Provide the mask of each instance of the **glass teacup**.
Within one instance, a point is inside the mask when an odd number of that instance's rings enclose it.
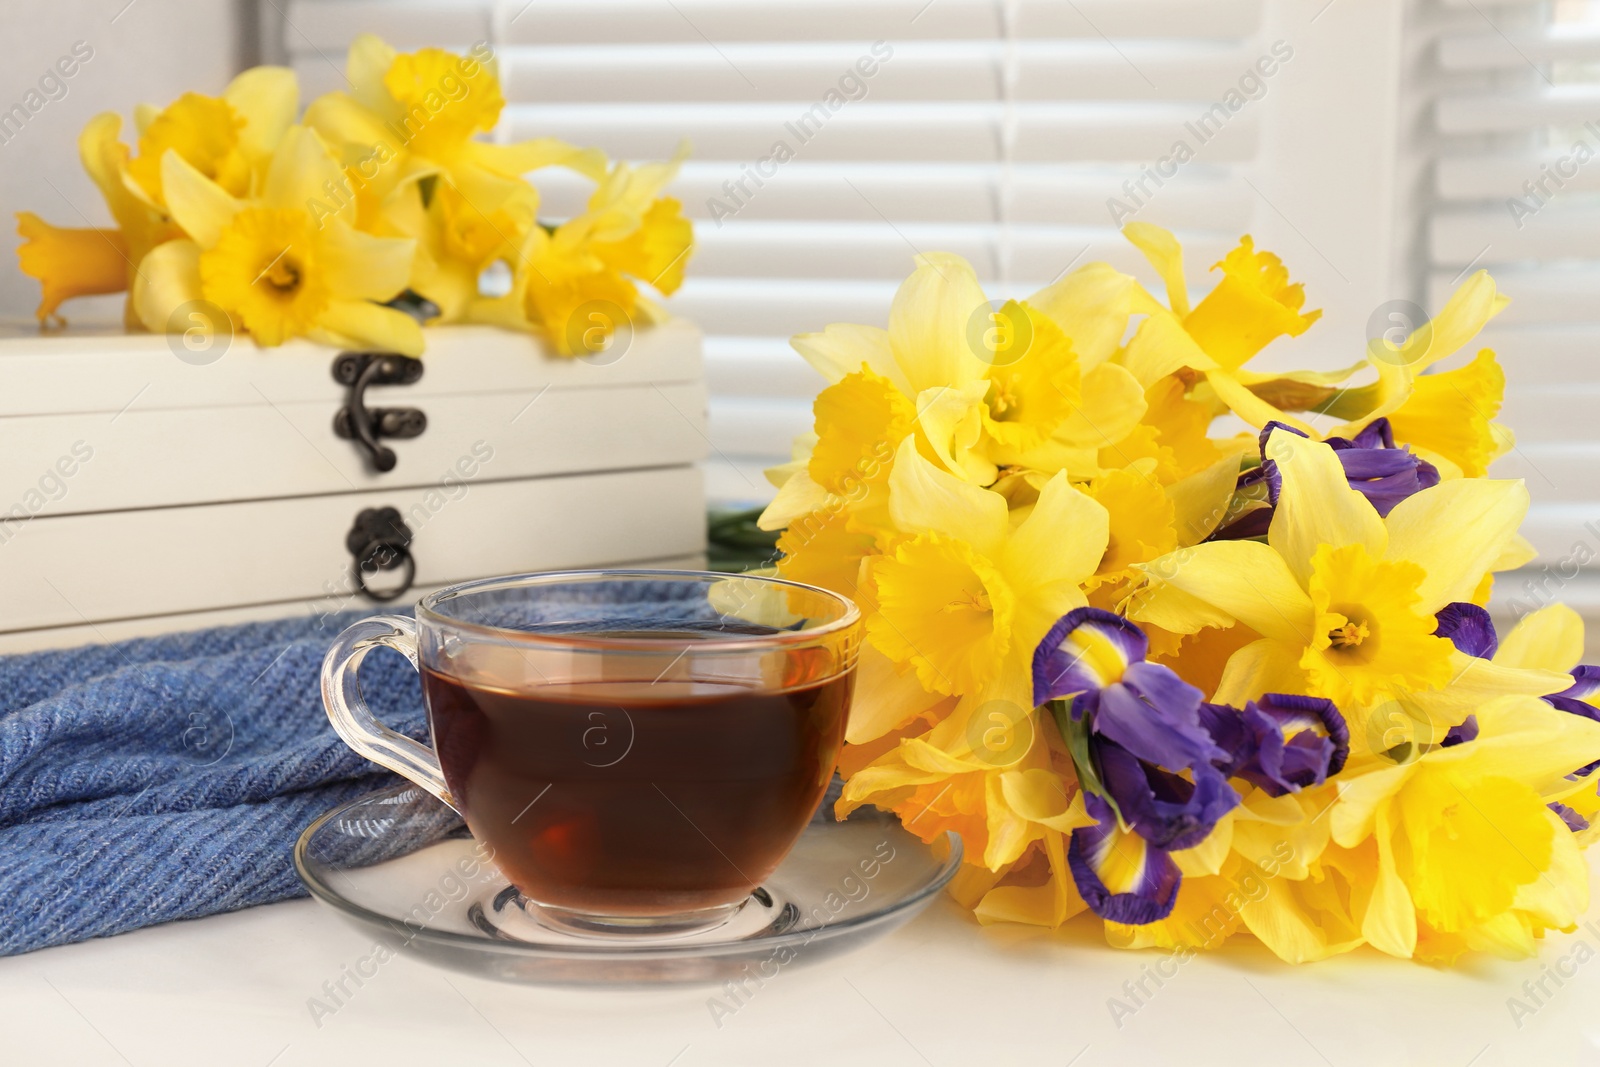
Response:
[[[361,620],[338,635],[323,664],[324,707],[337,732],[355,751],[407,777],[459,811],[540,923],[583,934],[676,934],[718,926],[736,913],[793,847],[826,789],[844,735],[861,635],[860,613],[849,599],[828,591],[772,578],[698,572],[609,570],[521,575],[465,583],[425,596],[412,618],[388,615]],[[400,651],[420,670],[434,747],[429,748],[378,723],[360,696],[356,673],[363,656],[380,645]]]

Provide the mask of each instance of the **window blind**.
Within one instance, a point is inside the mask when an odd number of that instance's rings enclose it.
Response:
[[[696,224],[698,245],[683,288],[668,305],[705,329],[715,457],[705,470],[712,499],[759,501],[771,493],[760,470],[788,457],[790,438],[810,428],[810,401],[821,381],[787,346],[788,336],[843,321],[885,325],[891,297],[918,251],[953,250],[971,259],[992,296],[1023,296],[1078,265],[1098,260],[1146,274],[1142,259],[1117,234],[1118,223],[1134,217],[1170,227],[1185,241],[1188,272],[1196,284],[1245,231],[1287,256],[1299,277],[1325,275],[1324,295],[1358,308],[1355,332],[1386,281],[1387,241],[1373,241],[1355,220],[1388,219],[1389,153],[1372,187],[1328,165],[1328,132],[1366,117],[1364,97],[1329,93],[1352,55],[1375,55],[1369,0],[1328,10],[1273,0],[536,0],[375,3],[361,0],[298,0],[285,6],[281,39],[309,94],[340,86],[345,46],[358,32],[377,31],[399,47],[493,45],[509,102],[497,137],[557,136],[631,159],[667,158],[686,136],[694,152],[672,189]],[[1321,137],[1286,135],[1278,159],[1262,159],[1263,129],[1285,111],[1330,115]],[[588,190],[582,179],[549,171],[537,176],[552,221],[578,211]],[[1332,366],[1361,349],[1358,332],[1320,362]],[[1191,158],[1173,158],[1180,140]]]
[[[1600,393],[1600,4],[1562,0],[1427,0],[1414,6],[1415,77],[1423,227],[1413,261],[1419,288],[1435,308],[1468,271],[1487,267],[1513,301],[1471,348],[1493,347],[1507,371],[1507,393],[1501,417],[1517,434],[1517,447],[1490,472],[1495,476],[1525,478],[1534,502],[1524,532],[1541,552],[1537,564],[1502,581],[1496,595],[1503,609],[1517,613],[1562,598],[1590,614],[1600,609],[1600,420],[1593,415]]]

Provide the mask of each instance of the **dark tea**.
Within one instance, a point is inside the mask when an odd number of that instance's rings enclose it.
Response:
[[[422,675],[433,735],[445,779],[474,836],[491,846],[499,869],[533,902],[577,912],[646,917],[713,909],[740,901],[774,871],[821,800],[842,743],[854,672],[775,691],[722,681],[616,680],[501,688],[424,669]]]

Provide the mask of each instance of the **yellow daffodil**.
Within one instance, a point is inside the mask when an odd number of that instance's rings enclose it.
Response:
[[[868,642],[894,662],[912,666],[924,688],[932,692],[964,695],[979,703],[1000,700],[1031,708],[1030,663],[1034,647],[1056,618],[1085,602],[1081,587],[1105,554],[1108,518],[1103,507],[1056,475],[1027,516],[1012,530],[1005,499],[940,469],[918,453],[913,439],[902,442],[890,478],[889,508],[897,529],[907,536],[891,553],[868,558],[863,571],[875,611],[867,618]]]
[[[1574,767],[1600,758],[1600,724],[1526,697],[1503,697],[1477,707],[1478,738],[1452,747],[1437,747],[1408,762],[1378,768],[1343,783],[1331,814],[1333,839],[1348,850],[1375,841],[1376,859],[1371,896],[1361,923],[1364,939],[1384,952],[1407,958],[1418,953],[1449,960],[1467,947],[1527,956],[1542,930],[1571,928],[1587,906],[1587,881],[1574,836],[1547,804],[1571,794],[1578,787],[1568,776]]]
[[[585,212],[549,230],[532,226],[524,243],[508,261],[514,270],[511,291],[503,297],[478,300],[469,312],[472,320],[542,332],[557,354],[572,356],[603,352],[616,329],[659,321],[665,314],[640,294],[632,279],[642,280],[666,296],[677,290],[693,246],[692,224],[682,215],[680,202],[660,194],[676,174],[689,149],[685,143],[670,162],[636,166],[618,162],[591,196]]]
[[[373,34],[362,34],[351,43],[345,72],[350,91],[325,94],[308,107],[304,121],[333,146],[346,170],[328,190],[314,190],[319,214],[336,211],[359,190],[382,204],[405,188],[435,175],[449,182],[475,210],[489,217],[515,199],[537,203],[535,192],[520,177],[543,166],[565,165],[598,179],[604,171],[604,157],[594,149],[578,149],[551,137],[501,145],[477,139],[495,128],[505,104],[492,50],[483,43],[462,57],[433,47],[400,54]]]
[[[237,199],[173,151],[163,157],[162,183],[171,215],[187,236],[159,246],[146,257],[134,287],[133,302],[144,325],[157,332],[172,328],[175,315],[192,301],[207,300],[266,347],[300,336],[341,348],[373,348],[415,355],[422,351],[422,334],[415,320],[401,311],[379,305],[405,289],[415,243],[408,239],[374,237],[355,230],[342,216],[317,218],[307,205],[324,183],[338,177],[338,166],[313,130],[294,126],[285,136],[267,171],[259,198]]]
[[[162,111],[143,104],[136,111],[139,136],[136,156],[119,138],[122,120],[115,112],[102,113],[89,121],[78,141],[83,166],[100,191],[117,227],[113,230],[55,228],[32,215],[20,220],[19,232],[27,241],[19,252],[24,271],[42,282],[44,293],[37,315],[42,322],[54,316],[61,302],[76,296],[131,290],[142,261],[152,247],[182,235],[167,210],[160,179],[161,157],[173,151],[209,178],[221,182],[230,195],[247,196],[265,175],[266,166],[298,107],[298,90],[293,72],[282,67],[256,67],[235,77],[219,99],[188,92]],[[130,298],[125,319],[130,327],[139,323]]]
[[[1248,235],[1212,269],[1221,269],[1223,278],[1199,304],[1190,309],[1179,244],[1169,232],[1145,223],[1128,223],[1124,235],[1146,255],[1166,284],[1167,307],[1146,295],[1137,308],[1148,313],[1119,359],[1144,387],[1184,368],[1201,373],[1220,402],[1250,424],[1261,427],[1276,419],[1310,433],[1310,426],[1255,393],[1281,381],[1320,388],[1341,383],[1364,364],[1331,373],[1301,372],[1289,375],[1271,375],[1250,371],[1243,366],[1276,338],[1300,336],[1321,316],[1319,311],[1303,312],[1304,286],[1290,283],[1288,271],[1276,254],[1257,251]]]
[[[1138,567],[1148,581],[1130,606],[1129,616],[1180,633],[1241,623],[1262,636],[1232,655],[1215,699],[1236,705],[1267,692],[1309,693],[1330,698],[1355,722],[1357,712],[1386,700],[1403,699],[1429,721],[1449,726],[1461,722],[1477,701],[1505,692],[1541,695],[1564,689],[1570,680],[1548,672],[1504,669],[1456,651],[1449,641],[1435,636],[1435,614],[1448,603],[1467,600],[1513,538],[1529,502],[1521,482],[1473,479],[1446,482],[1401,501],[1384,519],[1348,482],[1332,448],[1280,430],[1269,438],[1268,451],[1281,470],[1282,488],[1266,541],[1216,541],[1195,545]]]
[[[1079,478],[1100,474],[1099,450],[1127,436],[1145,410],[1143,391],[1125,370],[1109,360],[1128,321],[1132,279],[1097,264],[1084,268],[1022,302],[1008,302],[995,311],[966,259],[943,252],[917,256],[917,268],[896,293],[887,329],[839,323],[793,339],[794,348],[833,386],[865,368],[879,381],[893,387],[913,413],[919,447],[945,469],[981,487],[995,483],[1002,466],[1033,469],[1047,476],[1064,470]],[[776,529],[827,506],[830,490],[811,478],[808,444],[800,441],[794,467],[774,472],[781,491],[761,519],[764,528]],[[863,407],[853,437],[868,441],[879,433]],[[1082,350],[1067,329],[1082,337]]]
[[[480,278],[489,267],[514,255],[518,241],[532,223],[532,211],[526,204],[508,203],[485,216],[453,186],[443,181],[435,184],[426,204],[420,195],[397,197],[386,207],[379,222],[360,225],[364,200],[357,199],[355,216],[359,228],[377,230],[386,235],[410,237],[417,242],[408,288],[433,302],[441,310],[434,323],[451,323],[463,320],[480,293]]]
[[[1350,420],[1331,430],[1330,436],[1351,437],[1377,418],[1388,418],[1398,441],[1412,445],[1449,475],[1483,476],[1491,460],[1511,448],[1511,432],[1491,422],[1501,406],[1505,381],[1492,352],[1484,350],[1466,367],[1428,374],[1435,365],[1464,348],[1509,302],[1485,271],[1478,271],[1458,288],[1435,317],[1412,330],[1402,341],[1375,339],[1368,344],[1368,362],[1377,374],[1374,384],[1340,391],[1324,407],[1331,415]]]
[[[135,116],[139,131],[138,150],[127,166],[127,184],[153,206],[165,205],[162,177],[162,158],[171,150],[231,195],[244,199],[257,191],[275,150],[294,120],[298,105],[298,88],[292,70],[280,67],[256,67],[234,78],[219,99],[189,92],[161,111],[141,105]]]
[[[975,854],[970,859],[994,872],[1018,861],[1032,844],[1050,842],[1047,852],[1059,854],[1065,872],[1063,835],[1092,822],[1075,790],[1063,782],[1064,754],[1050,743],[1053,735],[1023,716],[1009,721],[998,714],[993,723],[982,721],[983,730],[974,730],[964,717],[952,716],[925,734],[902,739],[895,747],[852,776],[837,806],[841,816],[866,803],[900,814],[904,826],[929,842],[953,830]],[[984,733],[999,730],[1005,738],[994,748],[985,748]]]

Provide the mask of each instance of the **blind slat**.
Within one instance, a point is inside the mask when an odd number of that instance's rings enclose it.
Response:
[[[701,277],[758,278],[874,278],[897,283],[913,269],[912,257],[921,251],[939,250],[959,253],[972,263],[980,278],[1008,277],[1045,283],[1071,264],[1104,261],[1126,271],[1142,271],[1144,261],[1110,225],[1088,230],[1032,226],[1010,229],[994,225],[932,225],[892,220],[898,206],[889,201],[882,206],[890,218],[861,223],[789,223],[731,222],[721,228],[701,227],[693,263],[694,273]],[[1218,262],[1234,244],[1233,240],[1215,238],[1190,241],[1185,250],[1191,267]]]
[[[1531,63],[1600,61],[1600,32],[1555,32],[1541,30],[1530,32],[1512,32],[1504,34],[1489,32],[1444,37],[1438,44],[1439,65],[1450,71],[1488,71],[1508,69],[1521,70]]]
[[[1594,500],[1593,472],[1600,463],[1600,442],[1549,442],[1540,440],[1537,432],[1519,434],[1517,447],[1493,465],[1489,474],[1495,478],[1520,478],[1526,480],[1531,494],[1542,503],[1566,503]]]
[[[1440,197],[1449,200],[1491,200],[1502,205],[1507,197],[1527,195],[1524,184],[1544,180],[1547,188],[1557,190],[1564,196],[1571,193],[1600,191],[1600,167],[1576,166],[1571,143],[1566,141],[1557,147],[1512,155],[1468,155],[1443,158],[1436,163],[1435,190]],[[1552,183],[1546,177],[1548,170],[1557,168],[1558,183]],[[1591,141],[1590,148],[1600,147],[1600,141]]]
[[[514,140],[547,135],[598,146],[625,159],[669,156],[681,139],[688,138],[700,159],[753,160],[773,157],[777,143],[809,160],[911,160],[944,161],[1001,160],[1006,154],[1006,112],[999,104],[880,104],[868,100],[830,113],[821,101],[808,108],[778,105],[516,105],[506,108],[505,121]],[[1121,103],[1101,106],[1086,104],[1018,104],[1015,115],[1014,156],[1023,161],[1150,162],[1166,154],[1187,123],[1197,118],[1194,108],[1170,104]],[[1241,111],[1200,148],[1209,163],[1241,162],[1255,155],[1258,131],[1255,113]]]
[[[1439,129],[1446,134],[1485,134],[1528,131],[1547,126],[1578,125],[1600,115],[1600,86],[1592,87],[1563,86],[1555,90],[1531,93],[1496,93],[1450,94],[1437,102],[1436,119]]]
[[[754,101],[814,101],[833,89],[843,96],[876,100],[999,100],[1005,96],[1007,63],[1015,64],[1016,81],[1009,91],[1019,100],[1210,100],[1221,96],[1257,58],[1232,43],[1207,47],[1184,42],[1130,42],[1113,51],[1102,41],[1019,42],[1009,54],[1006,44],[990,37],[964,41],[900,42],[884,60],[857,43],[795,45],[731,44],[714,51],[703,43],[663,46],[508,47],[499,54],[505,97],[512,102]]]
[[[1439,267],[1474,265],[1516,264],[1532,260],[1551,262],[1590,256],[1600,240],[1600,207],[1559,202],[1549,203],[1532,214],[1516,218],[1503,202],[1490,208],[1438,212],[1432,217],[1429,247],[1432,262]]]
[[[1123,182],[1140,180],[1138,168],[1039,164],[1005,168],[1001,164],[855,163],[817,163],[796,159],[764,178],[742,162],[689,160],[669,190],[692,218],[735,220],[825,220],[881,222],[880,210],[896,219],[953,222],[998,222],[1003,215],[1016,225],[1110,226],[1109,197],[1124,197]],[[1156,189],[1146,178],[1146,189],[1154,192],[1163,224],[1182,230],[1197,229],[1239,233],[1249,230],[1257,201],[1255,192],[1234,173],[1196,163],[1183,180]],[[586,178],[551,168],[534,176],[541,192],[541,212],[551,218],[566,218],[581,211],[593,187]],[[744,180],[744,191],[724,186]]]
[[[527,0],[507,0],[505,36],[509,43],[696,42],[844,40],[965,39],[1002,36],[1002,5],[987,0],[764,0],[760,3],[732,0],[538,0],[512,18]],[[1262,22],[1262,0],[1083,0],[1015,0],[1017,31],[1027,37],[1235,39],[1252,34]]]

